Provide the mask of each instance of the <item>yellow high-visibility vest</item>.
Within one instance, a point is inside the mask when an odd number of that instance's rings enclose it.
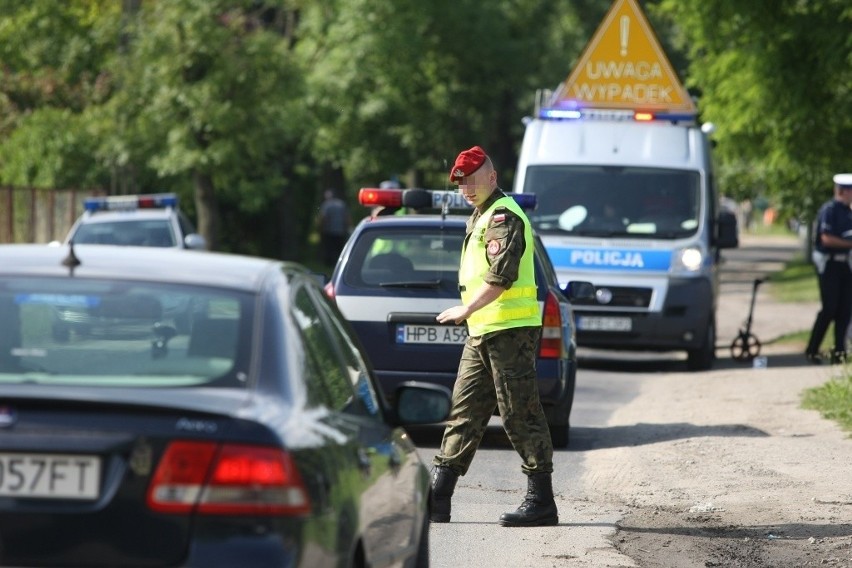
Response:
[[[533,239],[530,224],[522,210],[511,197],[505,196],[495,201],[481,216],[477,221],[463,248],[459,274],[462,301],[467,304],[484,283],[484,276],[489,270],[486,248],[485,233],[492,215],[496,208],[503,207],[518,215],[524,222],[524,235],[526,247],[521,258],[518,277],[510,289],[506,290],[494,301],[472,314],[467,321],[469,335],[476,337],[490,332],[518,327],[539,326],[543,323],[537,297],[533,257],[534,252]]]

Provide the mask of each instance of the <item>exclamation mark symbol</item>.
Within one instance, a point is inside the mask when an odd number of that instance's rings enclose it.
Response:
[[[620,53],[623,58],[627,55],[627,47],[629,35],[629,29],[630,19],[628,15],[623,15],[620,19],[620,32],[621,48]]]

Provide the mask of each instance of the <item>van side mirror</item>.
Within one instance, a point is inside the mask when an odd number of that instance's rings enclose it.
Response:
[[[720,210],[716,225],[715,244],[719,249],[728,248],[734,248],[738,247],[738,231],[736,215],[733,212],[726,210]]]

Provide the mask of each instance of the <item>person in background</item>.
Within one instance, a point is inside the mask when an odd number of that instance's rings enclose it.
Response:
[[[345,244],[351,229],[351,218],[348,207],[344,201],[338,197],[337,192],[333,189],[327,189],[324,193],[324,200],[320,206],[317,218],[319,228],[322,260],[327,266],[334,266]]]
[[[536,361],[542,330],[542,316],[538,302],[533,260],[534,246],[530,223],[522,209],[497,186],[497,174],[491,161],[482,148],[475,146],[459,154],[450,172],[450,181],[458,184],[465,200],[475,208],[468,220],[459,271],[459,283],[462,304],[450,307],[435,318],[441,323],[467,324],[469,336],[464,346],[453,391],[452,405],[439,453],[433,460],[430,518],[432,522],[450,522],[451,500],[458,477],[466,474],[495,408],[499,409],[505,431],[522,460],[521,470],[527,475],[527,491],[525,499],[516,511],[504,513],[499,520],[502,526],[549,526],[559,523],[552,487],[553,448],[548,425],[539,398],[536,369]]]
[[[818,214],[813,255],[813,260],[818,276],[821,304],[821,308],[816,317],[805,353],[807,359],[812,363],[821,364],[822,358],[819,349],[830,323],[834,321],[834,348],[830,357],[832,364],[846,361],[846,332],[852,316],[852,268],[850,268],[850,251],[852,244],[852,173],[834,175],[834,198],[822,205]]]

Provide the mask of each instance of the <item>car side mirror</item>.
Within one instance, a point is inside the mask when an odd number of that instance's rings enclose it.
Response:
[[[563,293],[571,303],[584,300],[592,300],[595,296],[595,287],[591,282],[583,281],[569,281],[562,291]]]
[[[185,248],[195,250],[206,250],[207,246],[206,239],[201,235],[196,233],[192,233],[185,236],[184,240],[184,244]]]
[[[399,423],[404,425],[431,424],[442,422],[446,420],[449,414],[451,393],[446,387],[425,383],[410,381],[401,384],[395,391],[395,410]]]

